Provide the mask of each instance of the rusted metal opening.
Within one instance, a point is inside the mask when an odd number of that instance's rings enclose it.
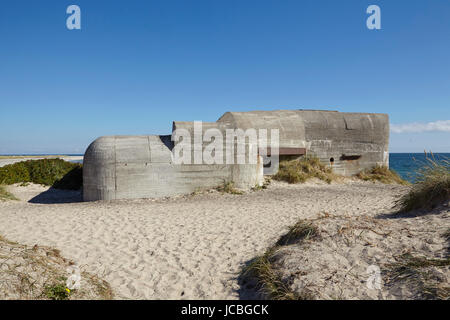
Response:
[[[361,158],[361,155],[347,155],[343,154],[340,158],[340,160],[357,160]]]
[[[306,148],[296,148],[280,147],[278,150],[278,155],[281,156],[298,156],[305,155],[306,153]],[[259,154],[262,155],[272,156],[272,151],[270,147],[268,147],[265,155],[264,152],[265,150],[260,148],[259,150]]]
[[[266,150],[262,148],[261,147],[258,151],[260,156],[261,155],[266,159],[263,165],[264,168],[270,167],[271,163],[270,159],[265,158],[274,155],[278,155],[279,159],[278,159],[280,162],[285,161],[294,160],[298,159],[306,154],[306,149],[304,148],[297,148],[281,147],[279,148],[277,154],[274,149],[272,153],[272,151],[270,147],[269,146]]]

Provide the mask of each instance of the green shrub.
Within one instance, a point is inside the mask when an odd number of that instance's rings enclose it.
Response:
[[[281,181],[285,181],[292,184],[297,183],[302,183],[309,179],[314,177],[327,182],[328,184],[332,181],[337,179],[337,175],[333,173],[331,168],[321,163],[317,157],[307,156],[297,160],[284,161],[280,162],[278,173],[273,176],[273,179]]]
[[[50,286],[45,286],[43,294],[44,294],[44,296],[51,300],[68,300],[70,295],[70,290],[67,289],[64,283],[56,283],[58,284],[48,285]]]
[[[450,161],[446,159],[437,162],[434,158],[427,157],[422,168],[418,170],[416,181],[413,185],[409,193],[405,194],[398,202],[401,212],[405,212],[417,209],[432,209],[450,200]]]
[[[82,165],[65,161],[61,159],[41,159],[39,160],[32,160],[24,161],[4,166],[0,168],[0,183],[6,184],[23,183],[30,182],[54,187],[60,189],[68,189],[77,190],[82,187]]]
[[[408,185],[409,183],[401,178],[394,170],[392,170],[385,166],[377,166],[371,169],[365,170],[357,174],[356,177],[365,181],[369,181],[376,182],[376,181],[387,184],[395,184]]]

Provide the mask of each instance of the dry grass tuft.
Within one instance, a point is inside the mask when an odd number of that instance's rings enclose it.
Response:
[[[273,179],[281,181],[285,181],[292,184],[297,183],[302,183],[306,181],[311,178],[317,178],[326,182],[330,183],[335,180],[339,177],[335,174],[334,174],[331,168],[321,163],[317,157],[310,156],[306,156],[302,158],[297,160],[284,161],[280,162],[278,173],[273,176]]]
[[[419,293],[420,299],[433,299],[446,300],[450,299],[450,286],[444,281],[438,278],[435,270],[443,269],[444,268],[448,269],[450,265],[450,258],[445,259],[441,259],[421,257],[416,257],[410,254],[404,254],[398,258],[398,261],[385,266],[383,272],[387,279],[386,284],[388,286],[398,285],[407,282],[414,287],[415,291]]]
[[[288,232],[282,236],[280,238],[277,242],[276,245],[280,246],[294,244],[292,243],[297,243],[305,239],[305,240],[316,237],[318,236],[319,232],[317,227],[311,223],[300,220],[294,226],[290,227]]]
[[[357,174],[356,177],[360,179],[365,181],[380,182],[386,184],[394,184],[409,185],[409,183],[401,178],[396,172],[392,170],[385,166],[377,166],[369,170],[365,170]]]
[[[66,286],[66,280],[68,275],[67,268],[73,265],[73,262],[62,257],[58,250],[53,249],[36,245],[31,248],[8,240],[0,236],[0,299],[4,300],[8,299],[33,300],[41,299],[62,300],[87,299],[113,299],[113,293],[108,283],[86,272],[81,271],[81,285],[80,289],[74,290],[69,290]]]
[[[448,241],[450,241],[450,227],[443,235],[444,238]]]
[[[14,195],[10,193],[6,190],[5,186],[1,185],[0,186],[0,201],[17,200],[18,200]]]
[[[277,259],[277,251],[283,246],[295,243],[299,243],[305,240],[318,237],[318,228],[310,223],[301,220],[291,227],[287,233],[280,237],[276,244],[268,249],[263,255],[255,258],[246,266],[242,269],[241,276],[244,281],[255,282],[259,292],[265,298],[273,300],[313,300],[314,296],[309,291],[305,290],[299,293],[291,289],[288,280],[282,278],[274,266]]]
[[[259,291],[264,297],[273,300],[305,300],[312,299],[311,297],[303,296],[291,290],[289,286],[273,268],[274,258],[277,249],[276,247],[272,247],[261,256],[256,258],[247,266],[243,269],[242,274],[243,278],[247,278],[256,280]]]
[[[416,181],[413,185],[409,193],[405,194],[397,203],[400,207],[400,212],[406,212],[418,209],[433,209],[439,205],[444,204],[450,200],[450,161],[446,159],[438,161],[432,157],[427,157],[423,167],[418,171]]]
[[[104,280],[93,274],[88,273],[86,272],[82,272],[82,278],[86,279],[91,283],[95,290],[95,291],[102,299],[107,300],[111,300],[114,298],[114,294],[112,289],[108,282]]]
[[[244,192],[234,187],[234,182],[232,181],[224,181],[224,183],[216,189],[219,191],[219,192],[232,194],[236,195],[240,195],[244,194]]]
[[[267,189],[271,182],[271,178],[269,177],[264,177],[264,181],[262,185],[255,185],[252,189],[252,191],[258,191],[262,190]]]

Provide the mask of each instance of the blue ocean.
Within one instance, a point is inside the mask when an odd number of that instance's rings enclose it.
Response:
[[[416,171],[422,167],[427,162],[426,158],[433,158],[438,162],[445,159],[450,161],[450,153],[436,153],[432,155],[423,153],[390,153],[389,162],[390,168],[398,173],[403,179],[413,183],[416,178]]]

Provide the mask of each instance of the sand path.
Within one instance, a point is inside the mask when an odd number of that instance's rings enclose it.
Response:
[[[269,189],[242,195],[233,195],[212,193],[166,200],[142,200],[106,202],[41,203],[64,200],[71,201],[79,199],[79,195],[73,192],[49,191],[44,187],[33,185],[25,187],[14,186],[10,189],[21,201],[0,202],[0,233],[11,240],[30,245],[38,244],[54,247],[61,250],[62,255],[74,260],[88,271],[97,274],[109,282],[119,298],[144,299],[231,299],[243,297],[236,279],[240,268],[246,261],[261,253],[279,237],[295,220],[316,216],[319,212],[359,214],[390,212],[395,196],[405,191],[405,187],[365,183],[335,184],[329,185],[315,184],[289,185],[282,183],[272,183]]]

